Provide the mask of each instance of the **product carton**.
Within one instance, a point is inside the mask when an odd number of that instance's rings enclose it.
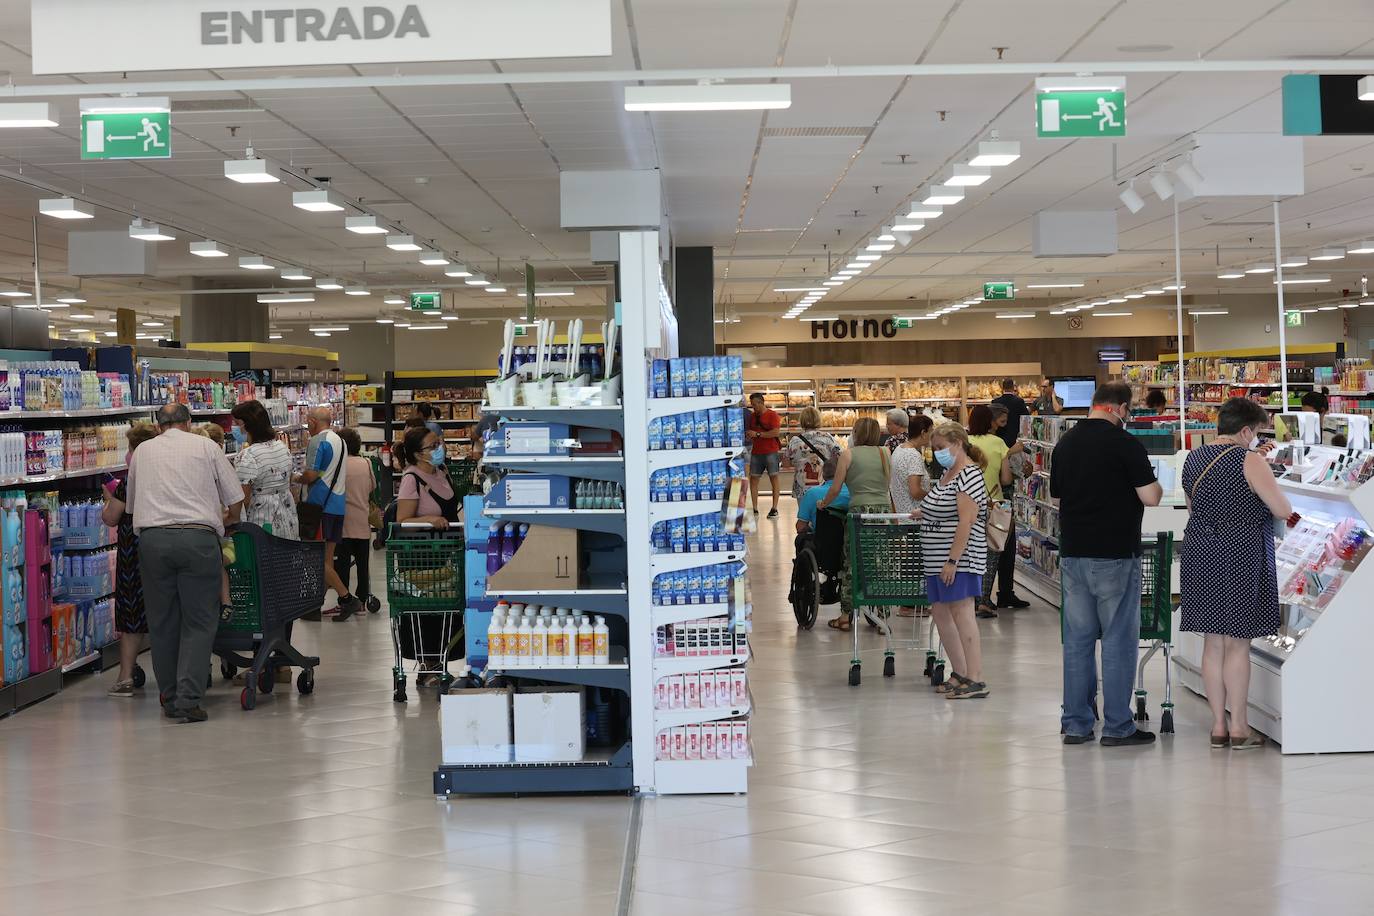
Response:
[[[511,688],[493,689],[454,688],[440,698],[440,713],[442,761],[446,764],[509,762],[512,758]]]
[[[585,755],[585,702],[582,687],[519,688],[514,697],[515,760],[533,762],[580,761]]]
[[[539,525],[530,525],[525,538],[510,560],[500,570],[488,577],[487,587],[490,592],[516,593],[547,589],[571,589],[581,587],[581,562],[578,530]]]

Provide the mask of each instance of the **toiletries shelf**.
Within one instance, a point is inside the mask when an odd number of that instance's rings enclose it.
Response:
[[[747,644],[743,651],[719,655],[669,656],[656,656],[653,660],[654,678],[725,668],[747,663],[751,657]]]
[[[526,604],[538,604],[549,603],[585,614],[627,618],[629,614],[627,589],[584,588],[568,590],[539,590],[488,592],[487,597],[493,600],[517,601]]]
[[[115,408],[94,408],[65,411],[10,411],[0,412],[0,423],[19,421],[33,419],[83,419],[148,414],[157,409],[157,406],[134,406]]]
[[[483,514],[489,517],[510,521],[624,535],[626,521],[625,509],[504,508],[486,508]]]
[[[124,464],[68,471],[42,475],[0,479],[0,487],[27,486],[51,483],[59,480],[74,479],[124,471],[128,466]]]
[[[624,433],[623,409],[619,406],[519,407],[493,407],[484,403],[480,409],[482,413],[499,415],[510,420],[558,423],[563,423],[573,426],[610,429]]]
[[[741,705],[730,705],[681,709],[655,709],[655,724],[659,729],[724,720],[749,715],[752,710],[752,702],[747,702]]]

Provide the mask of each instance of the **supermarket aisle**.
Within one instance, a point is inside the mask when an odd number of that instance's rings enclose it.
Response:
[[[1242,758],[1208,751],[1196,698],[1178,696],[1180,735],[1152,749],[1063,748],[1057,734],[1059,648],[1055,615],[1044,606],[984,624],[992,697],[953,705],[928,693],[913,658],[900,657],[897,678],[882,680],[873,664],[861,688],[847,687],[848,641],[829,629],[798,634],[784,602],[791,551],[790,501],[781,520],[765,524],[752,546],[757,631],[753,666],[755,767],[749,796],[645,799],[632,911],[636,915],[1027,913],[1357,912],[1374,896],[1374,760],[1364,757],[1284,759],[1271,750]],[[429,778],[438,753],[434,703],[392,704],[385,618],[344,624],[302,625],[325,659],[314,697],[279,696],[245,716],[229,688],[215,687],[206,725],[169,726],[156,716],[152,696],[134,702],[106,700],[107,674],[0,724],[0,893],[50,914],[290,913],[295,914],[614,914],[633,802],[623,798],[481,799],[435,804]]]

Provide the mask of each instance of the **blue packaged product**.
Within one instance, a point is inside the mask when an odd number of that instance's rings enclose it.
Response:
[[[662,604],[662,594],[661,590],[662,580],[662,575],[653,578],[651,582],[651,603],[656,606]]]
[[[715,357],[711,356],[699,357],[699,376],[701,395],[710,397],[716,395],[715,370],[714,372]]]
[[[682,476],[683,501],[691,501],[696,498],[697,478],[697,469],[696,464],[690,464],[681,465],[679,469]]]
[[[728,472],[728,463],[723,460],[713,462],[712,499],[724,499],[729,475]]]
[[[701,392],[700,377],[700,360],[695,357],[687,357],[682,359],[685,379],[684,386],[685,396],[692,397],[700,396]]]
[[[704,409],[693,412],[694,423],[695,448],[710,448],[710,425],[709,421],[710,411]]]
[[[686,553],[686,519],[675,519],[670,521],[669,526],[669,532],[670,550],[674,553]]]
[[[708,413],[709,439],[708,447],[715,448],[723,448],[726,444],[726,421],[724,408],[711,408]]]
[[[686,589],[688,602],[690,604],[699,604],[703,603],[703,591],[702,570],[699,566],[687,571],[687,585]]]
[[[723,603],[727,600],[728,590],[728,579],[725,564],[718,564],[713,567],[712,594],[712,599],[713,603]]]
[[[701,552],[702,546],[702,532],[700,516],[691,516],[685,520],[685,542],[687,551],[692,553]]]
[[[702,500],[714,500],[714,477],[713,468],[714,462],[703,462],[698,473],[698,488],[697,499]]]
[[[661,418],[660,429],[660,448],[669,450],[678,449],[678,431],[676,415],[669,415]]]
[[[663,448],[662,425],[663,427],[662,418],[654,418],[649,421],[647,428],[647,448],[650,450],[659,450]]]
[[[655,398],[665,398],[669,396],[669,365],[667,359],[654,359],[651,368],[651,396]]]
[[[714,395],[726,395],[731,394],[729,368],[729,356],[713,356]]]
[[[744,446],[744,432],[745,422],[743,409],[730,407],[727,411],[727,442],[725,447],[739,448]]]
[[[674,604],[687,604],[687,574],[683,571],[673,573],[673,586]]]
[[[677,466],[668,470],[669,476],[668,492],[669,494],[669,501],[676,502],[680,502],[685,500],[684,488],[684,472],[682,466]]]
[[[743,533],[733,533],[730,538],[731,544],[731,550],[735,552],[743,552],[745,548],[745,537]]]
[[[660,521],[654,525],[651,532],[652,544],[655,551],[662,552],[666,552],[669,548],[666,522]]]
[[[743,394],[743,369],[741,356],[726,356],[727,366],[727,372],[730,389],[729,394]]]
[[[650,477],[650,498],[652,502],[659,502],[666,501],[666,471],[661,469],[652,473]]]
[[[670,397],[684,397],[686,388],[685,359],[679,358],[671,358],[669,369]]]

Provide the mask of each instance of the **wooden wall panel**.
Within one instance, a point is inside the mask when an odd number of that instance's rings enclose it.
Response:
[[[1040,362],[1046,375],[1098,375],[1105,378],[1105,367],[1097,362],[1097,349],[1107,346],[1125,346],[1129,359],[1154,360],[1161,351],[1168,348],[1168,338],[1067,338],[886,341],[787,343],[788,366],[904,365],[974,363]]]

